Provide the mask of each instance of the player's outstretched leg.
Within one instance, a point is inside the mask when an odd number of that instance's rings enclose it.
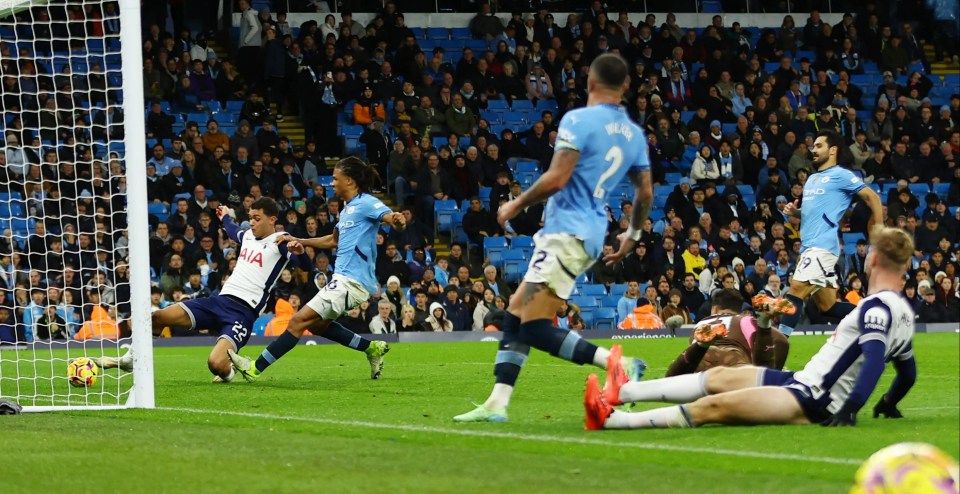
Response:
[[[494,388],[486,402],[471,411],[454,417],[454,421],[461,422],[503,422],[507,420],[507,406],[521,369],[529,354],[530,347],[519,340],[519,333],[520,319],[506,310],[501,326],[502,338],[499,344],[494,371],[496,382]]]
[[[389,347],[385,342],[368,340],[345,328],[339,324],[323,318],[309,306],[305,306],[296,313],[289,323],[287,330],[266,348],[255,362],[232,351],[227,352],[234,368],[248,381],[255,381],[263,371],[295,347],[304,333],[308,329],[330,340],[352,349],[364,352],[371,366],[371,379],[380,378],[383,366],[383,356],[389,351]]]

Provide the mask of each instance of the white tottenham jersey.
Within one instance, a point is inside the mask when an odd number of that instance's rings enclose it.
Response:
[[[839,323],[835,332],[811,359],[802,370],[794,374],[795,380],[808,386],[817,398],[825,392],[830,392],[831,402],[827,410],[834,414],[850,395],[862,366],[864,357],[861,353],[861,343],[871,340],[878,340],[886,344],[885,363],[894,360],[907,360],[913,356],[912,343],[914,332],[914,313],[909,303],[894,291],[882,291],[864,298],[858,306]]]
[[[240,251],[234,271],[221,290],[221,295],[229,295],[239,298],[245,302],[258,313],[262,311],[269,297],[270,292],[288,261],[288,252],[275,242],[276,238],[285,233],[279,232],[269,235],[261,239],[257,239],[251,230],[245,230],[238,240],[240,244]]]

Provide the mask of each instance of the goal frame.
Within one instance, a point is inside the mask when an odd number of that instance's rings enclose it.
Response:
[[[127,179],[127,225],[129,240],[129,258],[131,309],[131,348],[134,360],[133,383],[125,402],[114,405],[75,405],[23,406],[23,412],[42,412],[76,410],[114,410],[132,408],[155,408],[155,399],[151,308],[150,295],[149,234],[146,177],[146,147],[145,124],[143,116],[144,103],[141,45],[140,0],[119,0],[120,33],[122,74],[124,145],[125,175]]]

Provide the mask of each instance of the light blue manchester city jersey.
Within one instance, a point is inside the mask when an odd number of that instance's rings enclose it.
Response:
[[[800,232],[803,251],[814,246],[840,256],[838,229],[842,219],[857,192],[866,186],[861,179],[852,172],[839,166],[834,166],[823,171],[815,173],[809,176],[804,186]]]
[[[604,210],[611,193],[630,170],[649,171],[650,167],[646,138],[641,128],[633,123],[622,107],[608,104],[601,104],[570,111],[564,116],[559,125],[555,150],[570,149],[581,152],[571,178],[565,187],[548,200],[545,213],[544,233],[567,233],[583,240],[586,251],[593,257],[598,257],[602,251],[607,225],[606,214]]]
[[[375,276],[375,269],[377,258],[376,240],[380,224],[384,215],[392,211],[376,197],[362,192],[345,204],[339,220],[336,225],[339,235],[334,272],[360,283],[369,293],[377,292],[377,282]]]

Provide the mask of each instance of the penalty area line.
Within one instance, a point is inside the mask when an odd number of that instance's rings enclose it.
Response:
[[[172,407],[157,407],[156,410],[176,412],[253,418],[277,421],[305,422],[348,427],[427,433],[473,437],[519,440],[533,442],[573,444],[596,446],[607,446],[690,453],[745,457],[772,460],[782,460],[841,465],[860,465],[863,459],[841,458],[755,451],[692,447],[652,443],[623,442],[589,438],[490,431],[466,428],[453,428],[346,420],[310,417],[287,416],[261,413]]]

